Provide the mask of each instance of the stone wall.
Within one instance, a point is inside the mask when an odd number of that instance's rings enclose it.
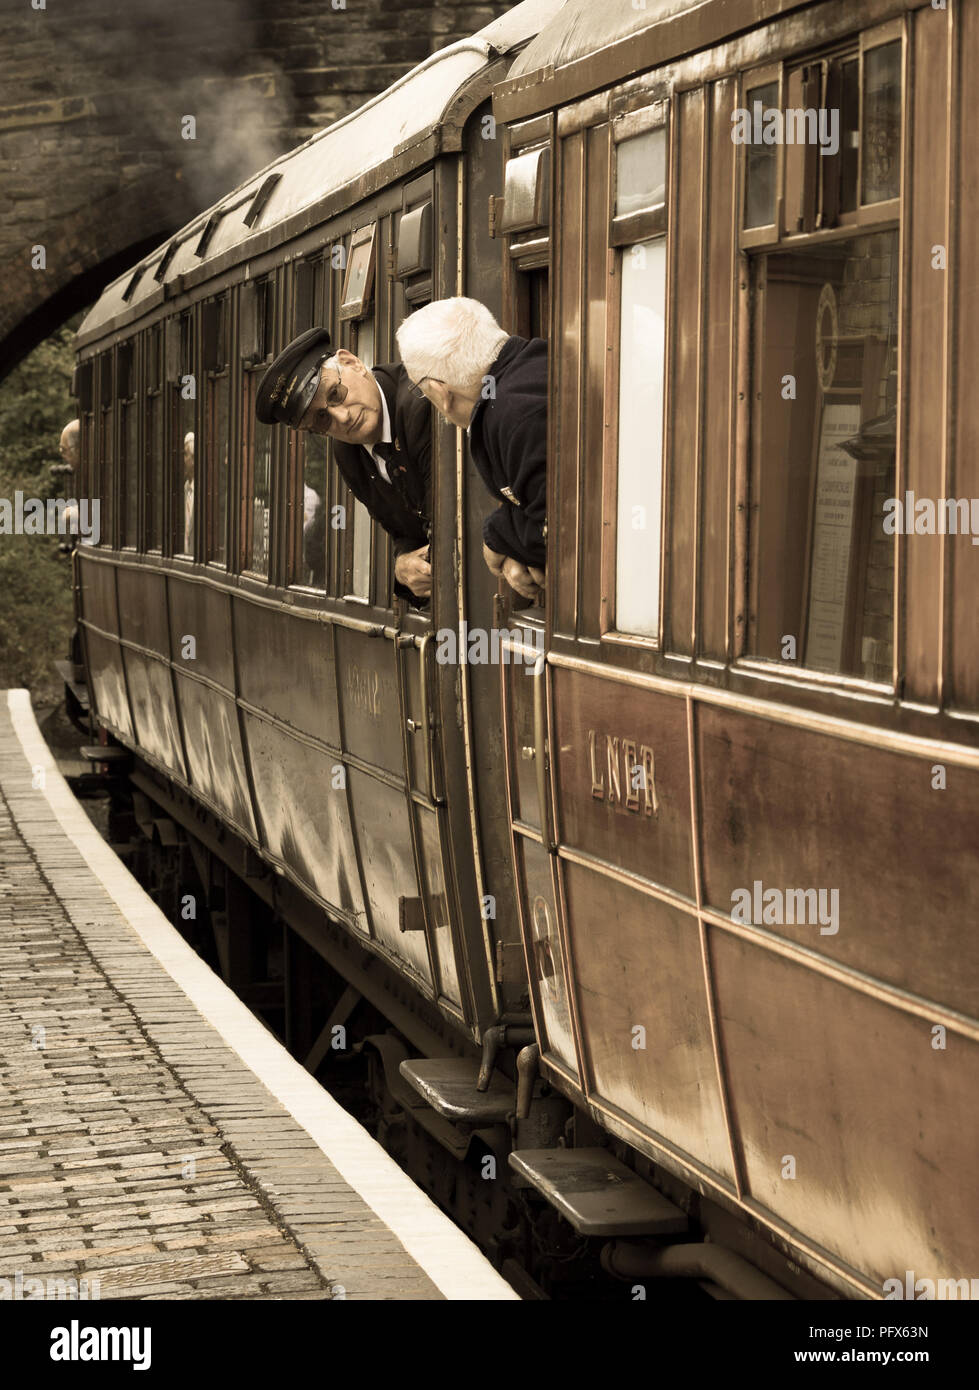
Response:
[[[0,0],[0,284],[0,377],[65,318],[91,302],[108,280],[256,169],[367,99],[433,51],[478,29],[512,6],[512,0],[433,0],[421,5],[408,0],[267,0],[70,0]],[[197,139],[181,138],[182,119],[194,115]],[[38,245],[44,247],[45,268],[33,268]]]

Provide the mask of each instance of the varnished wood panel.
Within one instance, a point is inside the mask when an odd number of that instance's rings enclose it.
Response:
[[[420,894],[413,856],[407,807],[403,793],[352,767],[347,772],[355,831],[359,847],[370,916],[375,937],[396,960],[408,964],[424,982],[432,982],[425,932],[420,931],[401,932],[399,921],[399,898],[418,898]]]
[[[346,913],[357,914],[366,935],[367,927],[345,788],[336,786],[335,761],[331,756],[291,737],[288,732],[248,713],[244,719],[249,762],[254,783],[262,843],[328,903]]]
[[[838,932],[822,934],[819,923],[768,926],[768,930],[883,981],[973,1016],[979,1013],[979,857],[979,774],[950,766],[945,790],[933,789],[933,760],[869,748],[704,706],[697,710],[697,737],[705,903],[730,916],[734,892],[761,883],[763,890],[813,889],[838,892]],[[833,898],[824,898],[828,916]]]
[[[728,78],[711,88],[710,157],[707,287],[708,303],[705,350],[703,483],[700,552],[700,652],[718,660],[727,656],[730,553],[732,519],[730,483],[732,411],[731,393],[732,371],[735,355],[734,280],[735,149],[731,136],[731,114],[737,102],[737,82]]]
[[[117,583],[119,618],[121,636],[166,657],[170,654],[166,616],[165,578],[161,572],[142,567],[130,569],[118,568]]]
[[[177,694],[181,715],[191,786],[197,788],[252,838],[257,838],[247,781],[236,706],[232,700],[199,681],[176,671]]]
[[[335,669],[330,628],[321,623],[304,620],[248,601],[245,597],[233,599],[234,638],[241,698],[293,726],[337,748],[340,742]]]
[[[80,546],[77,550],[80,580],[82,591],[82,615],[88,621],[93,623],[107,632],[117,635],[119,631],[115,579],[115,566],[94,561],[87,562],[82,558],[84,551]]]
[[[556,668],[553,675],[555,733],[553,758],[556,765],[558,841],[694,899],[695,895],[690,834],[690,789],[686,706],[683,700]],[[630,778],[629,767],[640,767],[640,775]]]
[[[979,5],[968,4],[957,7],[959,80],[958,126],[959,162],[957,184],[958,219],[951,252],[954,262],[957,339],[955,390],[955,455],[950,492],[958,498],[979,498],[979,393],[976,389],[976,365],[979,361],[979,184],[974,167],[976,116],[972,77],[979,69]],[[952,548],[950,633],[952,682],[951,701],[957,708],[979,711],[979,548],[970,537],[959,537],[948,540]]]
[[[562,209],[556,234],[558,321],[562,327],[555,347],[556,395],[551,401],[557,417],[548,493],[549,527],[556,525],[557,533],[551,554],[557,557],[557,583],[554,587],[554,631],[570,635],[575,634],[578,574],[577,512],[578,508],[581,393],[579,375],[584,332],[580,303],[583,268],[582,242],[584,223],[584,134],[579,132],[559,142],[558,205]]]
[[[522,900],[526,958],[529,964],[531,990],[542,1052],[545,1057],[552,1055],[566,1068],[574,1072],[578,1070],[568,982],[569,968],[563,952],[549,856],[542,846],[523,837],[517,837],[518,890]]]
[[[616,407],[605,399],[607,340],[608,261],[609,181],[609,128],[607,124],[587,130],[586,219],[584,362],[584,414],[581,451],[580,580],[579,636],[598,640],[601,620],[601,562],[603,519],[603,462],[607,413]]]
[[[85,633],[88,664],[87,673],[97,715],[127,737],[134,738],[125,679],[121,649],[117,643],[89,630]]]
[[[369,763],[404,777],[404,749],[394,642],[369,637],[365,634],[345,629],[337,629],[337,675],[343,719],[343,748]],[[414,736],[420,740],[426,736],[422,731]],[[416,652],[410,655],[417,661]]]
[[[732,1178],[731,1160],[714,1062],[696,917],[640,895],[636,890],[576,865],[565,865],[569,931],[583,1041],[596,1097],[609,1103],[649,1133],[662,1136],[726,1178]]]
[[[231,597],[228,591],[205,584],[187,582],[170,576],[169,582],[170,635],[172,658],[176,667],[185,667],[216,682],[227,691],[234,692],[234,674],[231,641]],[[194,637],[194,656],[183,657],[185,637]]]
[[[671,295],[673,337],[668,468],[669,492],[667,517],[668,585],[666,595],[667,649],[680,654],[692,655],[693,643],[697,516],[696,509],[700,443],[703,253],[702,201],[704,176],[703,144],[706,98],[702,89],[677,97],[678,147],[671,192],[677,208],[671,260],[673,274]]]
[[[942,461],[944,426],[946,272],[932,267],[932,246],[945,243],[947,190],[945,152],[948,133],[946,53],[948,12],[923,9],[912,20],[913,107],[911,124],[912,182],[907,230],[910,237],[909,338],[906,348],[907,447],[904,455],[906,488],[920,497],[936,499],[942,496]],[[941,537],[914,535],[902,538],[905,568],[905,694],[908,699],[933,703],[939,700],[942,620],[941,605]]]
[[[130,648],[122,648],[136,738],[141,748],[161,761],[182,780],[187,780],[169,665],[162,660],[156,661]]]
[[[979,1258],[972,1199],[977,1131],[973,1109],[978,1045],[949,1036],[945,1050],[934,1048],[931,1024],[714,929],[710,933],[721,1045],[730,1086],[732,1119],[740,1141],[750,1195],[782,1219],[811,1236],[865,1274],[882,1291],[883,1281],[913,1269],[917,1278],[971,1277]]]

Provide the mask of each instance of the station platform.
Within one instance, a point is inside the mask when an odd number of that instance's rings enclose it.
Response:
[[[0,693],[0,1298],[62,1297],[62,1287],[101,1299],[329,1300],[517,1300],[518,1296],[478,1251],[187,945],[104,841],[68,788],[38,730],[26,690]]]

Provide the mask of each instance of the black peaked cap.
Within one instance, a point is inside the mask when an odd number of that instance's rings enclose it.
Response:
[[[280,422],[297,429],[314,395],[322,363],[330,355],[331,337],[327,330],[320,326],[304,332],[283,350],[266,371],[258,388],[255,405],[256,419],[265,424]]]

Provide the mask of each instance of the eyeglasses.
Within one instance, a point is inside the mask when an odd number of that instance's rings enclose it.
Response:
[[[338,364],[331,369],[337,372],[337,382],[330,387],[325,400],[325,408],[331,409],[342,404],[347,396],[348,388],[342,385],[342,369]]]
[[[421,388],[423,383],[431,378],[427,376],[422,378],[417,382],[412,384],[411,391],[411,395],[416,399],[427,399],[424,394]]]
[[[348,393],[348,388],[342,384],[342,369],[339,364],[333,364],[330,369],[337,372],[337,381],[329,387],[323,405],[313,406],[319,392],[319,378],[315,389],[313,399],[299,427],[316,434],[328,435],[332,433],[333,423],[329,417],[329,411],[343,404]]]

